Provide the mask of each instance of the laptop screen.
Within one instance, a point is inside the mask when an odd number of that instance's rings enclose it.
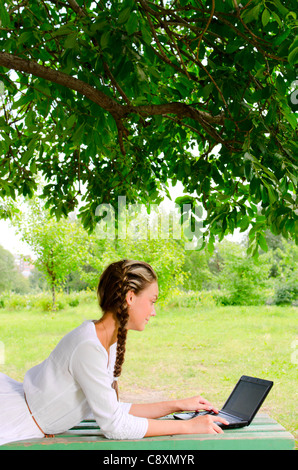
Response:
[[[237,416],[245,420],[249,421],[261,405],[272,385],[272,382],[260,380],[260,379],[253,380],[251,377],[247,381],[245,377],[239,381],[223,408],[224,411],[234,416]]]

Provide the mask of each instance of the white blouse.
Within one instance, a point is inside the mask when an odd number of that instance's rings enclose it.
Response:
[[[118,402],[115,390],[111,386],[113,380],[113,370],[116,357],[116,343],[110,347],[110,360],[106,350],[102,345],[97,336],[94,323],[91,321],[87,321],[63,337],[47,359],[40,364],[32,368],[25,374],[23,386],[27,401],[33,415],[39,425],[46,434],[56,434],[64,432],[77,424],[88,416],[91,411],[105,437],[112,439],[138,439],[145,436],[148,426],[147,418],[135,417],[129,414],[131,404]]]

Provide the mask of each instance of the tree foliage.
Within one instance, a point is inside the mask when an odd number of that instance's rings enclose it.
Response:
[[[32,261],[40,273],[42,273],[52,291],[52,309],[56,310],[56,288],[63,287],[67,277],[71,272],[80,271],[81,267],[87,256],[89,243],[86,231],[74,220],[66,219],[62,219],[58,222],[50,216],[49,211],[45,210],[35,197],[31,202],[26,211],[18,211],[14,218],[14,223],[23,241],[29,245],[34,255],[34,261]]]
[[[5,249],[0,245],[0,293],[11,290],[17,293],[21,293],[26,292],[29,286],[28,280],[24,278],[20,272],[17,269],[14,257],[9,251]]]
[[[181,240],[175,240],[169,232],[166,227],[162,227],[161,219],[157,220],[158,214],[154,214],[155,218],[149,215],[143,210],[131,211],[126,218],[126,232],[124,237],[108,237],[102,220],[89,238],[92,245],[88,259],[88,264],[92,269],[82,274],[82,279],[86,281],[91,288],[97,287],[100,274],[110,263],[120,259],[140,259],[151,264],[157,275],[159,288],[159,300],[164,301],[171,290],[182,285],[186,273],[182,269],[186,252],[184,248],[187,239],[182,232]]]
[[[126,195],[129,202],[159,202],[170,181],[181,181],[187,192],[197,194],[195,199],[203,205],[207,215],[205,236],[212,248],[215,235],[223,236],[237,227],[243,231],[250,228],[251,253],[257,252],[259,246],[265,248],[263,233],[268,226],[274,234],[297,237],[297,94],[296,67],[298,56],[296,0],[172,0],[54,1],[2,0],[0,4],[0,79],[3,85],[0,118],[0,196],[32,195],[36,189],[36,173],[42,174],[47,183],[42,193],[52,213],[59,217],[73,211],[82,192],[84,204],[80,212],[84,226],[92,230],[96,223],[95,211],[99,203],[111,203],[117,206],[117,197]]]
[[[265,301],[264,289],[269,278],[270,264],[270,257],[266,254],[262,256],[257,260],[250,257],[246,256],[245,250],[243,246],[225,240],[221,244],[217,246],[217,255],[221,260],[221,270],[218,275],[217,279],[223,289],[229,293],[222,296],[221,302],[231,305],[244,305],[264,303]]]

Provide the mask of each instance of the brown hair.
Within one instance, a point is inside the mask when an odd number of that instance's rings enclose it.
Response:
[[[152,283],[157,281],[157,277],[151,266],[147,263],[142,261],[128,260],[124,259],[110,264],[101,275],[97,291],[99,304],[104,314],[108,311],[113,313],[118,323],[117,346],[117,352],[114,370],[114,377],[119,377],[121,374],[122,366],[124,361],[127,332],[126,326],[128,319],[128,308],[126,300],[126,295],[128,291],[132,290],[136,295],[142,291]],[[117,381],[115,381],[113,385],[118,395]]]

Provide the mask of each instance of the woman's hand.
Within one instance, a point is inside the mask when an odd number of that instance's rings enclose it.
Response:
[[[218,409],[213,406],[209,401],[202,397],[203,396],[197,395],[199,396],[194,396],[190,398],[184,399],[182,399],[178,401],[180,410],[183,411],[198,411],[203,410],[215,412],[216,414],[218,413]]]
[[[193,434],[209,434],[224,433],[220,426],[217,425],[216,422],[220,422],[224,424],[229,424],[226,420],[218,416],[211,415],[207,415],[199,416],[186,421],[186,423],[188,426],[188,433]]]

